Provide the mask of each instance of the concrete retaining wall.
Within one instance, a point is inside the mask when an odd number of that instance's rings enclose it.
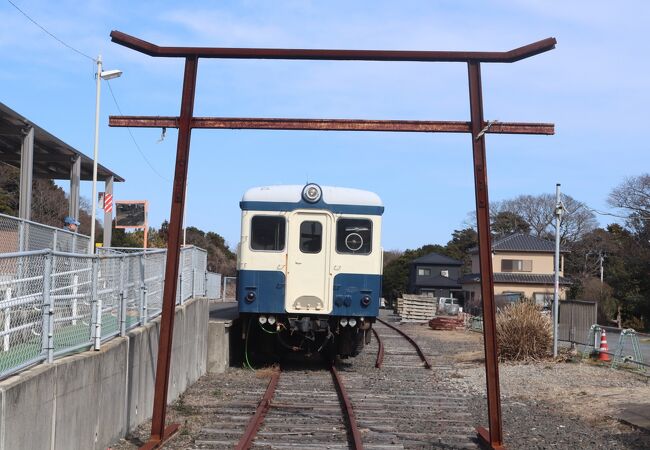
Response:
[[[42,364],[0,382],[0,450],[36,449],[103,450],[113,442],[126,435],[127,431],[149,419],[152,413],[154,384],[159,332],[159,318],[145,326],[131,331],[126,337],[116,338],[102,345],[101,352],[90,351],[57,360],[52,364]],[[168,396],[169,402],[173,401],[190,385],[206,372],[209,307],[207,299],[192,299],[176,309],[174,332],[170,390]]]

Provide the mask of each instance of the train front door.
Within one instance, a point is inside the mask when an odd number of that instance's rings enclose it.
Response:
[[[330,291],[330,272],[329,268],[331,247],[332,220],[331,216],[322,212],[295,211],[288,218],[288,247],[285,308],[288,313],[306,313],[321,314],[330,313],[332,309],[332,301]]]

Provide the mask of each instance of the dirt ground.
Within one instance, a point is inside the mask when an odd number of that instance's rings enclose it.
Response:
[[[632,427],[616,419],[627,406],[636,405],[650,409],[650,378],[628,370],[613,370],[606,366],[565,356],[559,359],[527,363],[503,363],[499,366],[505,446],[510,449],[631,449],[638,450],[650,448],[650,431]],[[434,375],[436,382],[446,389],[465,394],[471,398],[475,423],[487,425],[482,335],[468,331],[433,331],[425,325],[407,324],[402,327],[428,349],[438,349],[438,357],[450,364],[453,370],[443,377]],[[263,390],[267,383],[266,372],[232,368],[225,374],[204,376],[168,409],[167,421],[181,424],[181,431],[166,448],[182,449],[194,448],[193,438],[201,428],[209,423],[211,413],[238,392],[249,390]],[[134,432],[129,438],[112,446],[112,450],[133,450],[149,437],[149,422]]]

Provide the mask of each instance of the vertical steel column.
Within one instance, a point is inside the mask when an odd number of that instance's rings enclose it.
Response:
[[[81,155],[76,155],[71,165],[70,182],[69,209],[68,210],[70,216],[78,220],[79,220],[80,189]]]
[[[93,257],[92,260],[91,287],[91,301],[92,333],[93,346],[94,350],[99,350],[101,343],[101,318],[102,308],[98,293],[98,282],[99,262],[98,257]]]
[[[147,449],[156,448],[179,428],[179,424],[172,424],[165,430],[166,407],[169,381],[176,294],[179,270],[179,262],[182,227],[187,179],[191,132],[191,119],[193,115],[198,60],[196,56],[186,57],[179,127],[174,182],[171,206],[170,221],[168,231],[168,247],[165,276],[156,377],[151,435],[150,440],[140,448]]]
[[[31,217],[32,191],[33,165],[34,137],[34,127],[29,127],[24,134],[21,147],[20,185],[19,196],[19,217],[30,221]]]
[[[485,138],[485,134],[482,128],[484,122],[483,113],[480,65],[479,61],[470,61],[468,65],[469,89],[472,137],[477,222],[479,244],[479,259],[481,279],[481,291],[484,321],[484,341],[489,427],[489,431],[482,427],[477,429],[480,438],[493,449],[503,448],[503,443],[496,336],[496,311],[494,297],[493,272],[491,250],[491,243]]]
[[[147,290],[145,274],[145,253],[139,256],[140,278],[140,322],[142,325],[146,324],[148,320],[147,303]]]
[[[43,305],[42,312],[43,316],[42,335],[42,345],[48,364],[53,362],[54,341],[53,343],[54,325],[54,305],[52,305],[51,288],[52,262],[52,254],[48,253],[44,255],[43,293]]]
[[[125,267],[125,258],[121,257],[119,261],[119,288],[118,297],[120,309],[120,336],[126,336],[126,319],[127,313],[126,298],[124,294],[124,286],[125,282],[124,279],[126,274]]]

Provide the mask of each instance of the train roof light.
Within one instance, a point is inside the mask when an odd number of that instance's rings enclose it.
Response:
[[[320,200],[322,195],[322,190],[317,184],[311,183],[306,185],[303,189],[302,196],[305,201],[309,203],[315,203]]]

